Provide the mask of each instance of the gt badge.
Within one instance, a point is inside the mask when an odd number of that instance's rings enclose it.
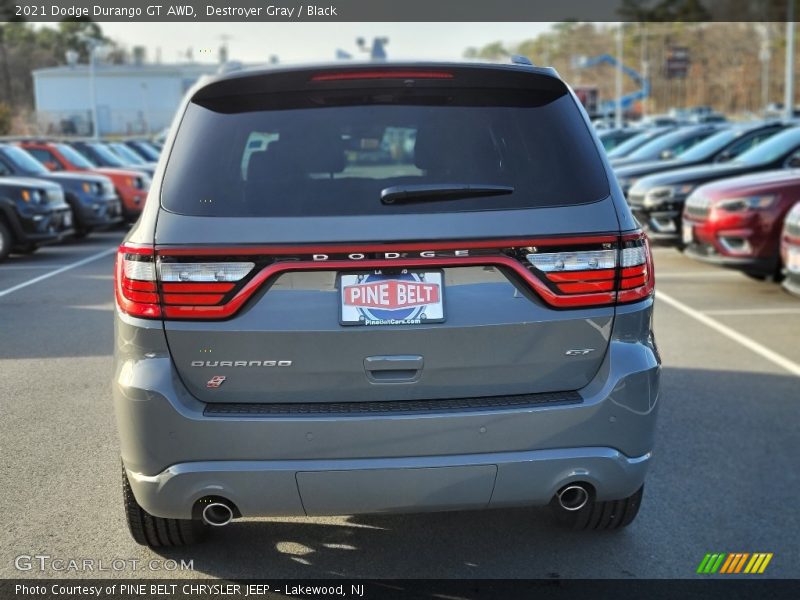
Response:
[[[207,383],[207,388],[219,388],[226,379],[226,376],[213,376]]]

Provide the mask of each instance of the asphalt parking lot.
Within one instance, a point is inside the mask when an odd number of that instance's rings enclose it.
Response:
[[[112,280],[113,254],[122,232],[97,234],[86,241],[45,248],[32,256],[15,257],[0,266],[0,440],[4,525],[0,534],[0,577],[74,577],[78,576],[331,578],[336,577],[509,577],[629,577],[690,578],[707,552],[774,552],[765,577],[800,578],[800,517],[796,509],[800,486],[800,301],[772,284],[753,281],[740,274],[698,264],[665,247],[655,250],[657,285],[656,334],[664,360],[658,443],[638,521],[625,531],[597,534],[563,532],[553,525],[545,508],[415,515],[242,520],[219,531],[204,545],[157,553],[134,544],[125,528],[122,510],[117,443],[110,394],[113,311]],[[141,571],[17,571],[14,557],[36,554],[65,559],[138,560]],[[193,560],[193,571],[146,570],[150,559]]]

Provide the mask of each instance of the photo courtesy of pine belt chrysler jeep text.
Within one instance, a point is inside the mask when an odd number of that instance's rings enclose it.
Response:
[[[174,122],[140,219],[119,248],[115,272],[116,322],[114,401],[120,437],[125,512],[132,536],[141,544],[165,546],[189,543],[237,517],[328,515],[480,509],[551,504],[558,521],[574,529],[616,529],[630,524],[637,514],[652,453],[659,392],[660,360],[652,329],[654,278],[649,243],[633,218],[583,110],[555,71],[518,60],[506,64],[394,63],[265,68],[231,72],[202,80],[190,91]]]

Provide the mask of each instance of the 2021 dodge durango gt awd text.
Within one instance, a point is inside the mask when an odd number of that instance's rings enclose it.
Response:
[[[153,546],[186,544],[236,517],[411,512],[551,504],[559,521],[576,529],[612,529],[626,526],[636,517],[652,452],[661,363],[652,333],[653,273],[648,242],[635,223],[576,98],[553,70],[521,65],[410,63],[247,70],[205,79],[189,93],[165,147],[169,159],[159,166],[142,216],[119,249],[116,270],[116,360],[114,394],[121,444],[125,510],[134,540]]]

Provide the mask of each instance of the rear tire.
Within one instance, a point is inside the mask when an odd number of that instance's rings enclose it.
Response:
[[[148,513],[137,503],[132,491],[123,465],[122,474],[123,500],[127,524],[132,537],[138,544],[148,546],[152,548],[182,546],[200,542],[205,538],[208,532],[208,527],[201,520],[159,518]]]
[[[559,525],[574,530],[614,530],[626,527],[635,520],[642,500],[644,485],[631,496],[620,500],[594,501],[594,490],[591,491],[589,500],[584,507],[576,511],[567,511],[560,506],[554,497],[550,504]]]
[[[0,262],[4,261],[10,254],[13,240],[9,229],[1,219],[0,222]]]

